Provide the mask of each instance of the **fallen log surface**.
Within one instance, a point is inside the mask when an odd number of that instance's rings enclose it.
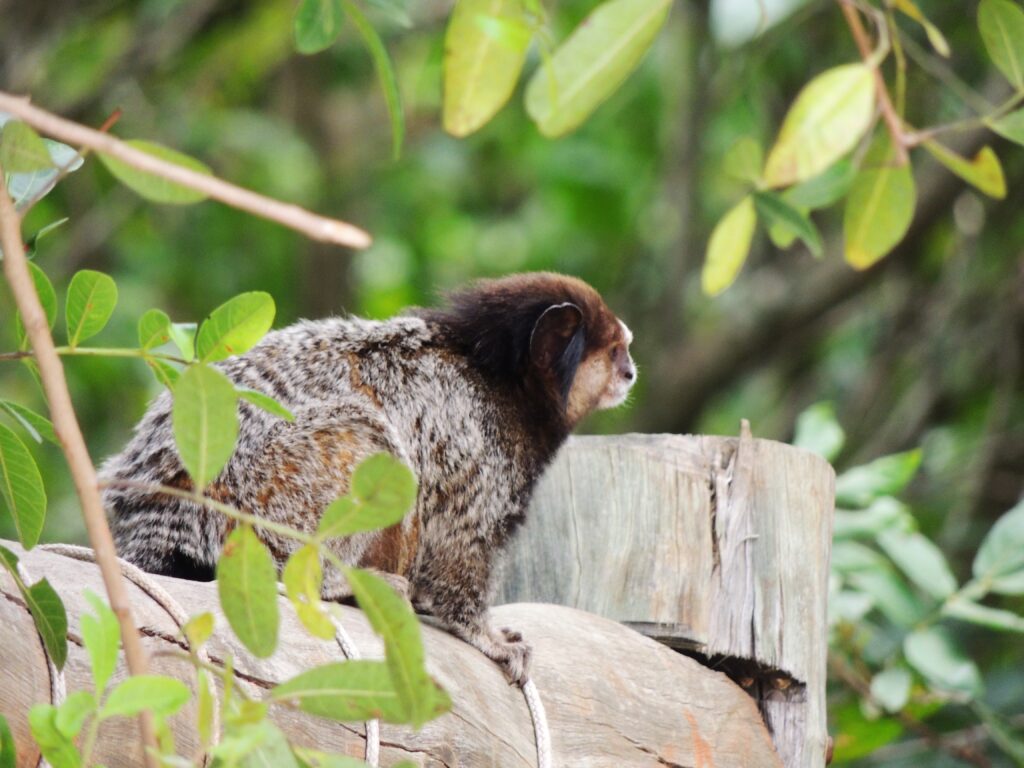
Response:
[[[640,766],[703,768],[780,768],[781,764],[754,701],[728,678],[613,621],[570,608],[540,604],[512,604],[494,609],[494,621],[521,630],[534,647],[533,677],[545,705],[552,738],[553,765],[593,768]],[[497,668],[475,650],[440,629],[423,626],[428,668],[453,697],[453,710],[420,729],[386,725],[381,728],[382,767],[407,759],[418,766],[484,768],[526,768],[537,765],[533,726],[521,691],[507,685]],[[217,632],[207,645],[216,664],[233,655],[238,676],[254,695],[312,666],[340,660],[337,645],[317,640],[304,631],[283,599],[279,649],[266,661],[249,657],[218,614],[216,585],[153,576],[192,615],[208,610],[218,616]],[[39,755],[28,736],[27,713],[33,703],[50,701],[50,682],[42,647],[31,619],[11,579],[3,573],[0,582],[0,705],[15,734],[20,766],[35,766]],[[47,577],[68,606],[70,649],[65,671],[68,692],[91,688],[87,656],[81,644],[79,617],[87,609],[83,589],[103,593],[97,567],[38,549],[25,554],[15,543],[2,542],[20,555],[34,579]],[[131,599],[156,671],[194,683],[190,666],[160,653],[184,647],[176,623],[153,599],[132,584]],[[362,724],[342,725],[276,706],[271,715],[295,743],[361,758],[365,747]],[[141,764],[135,721],[117,720],[103,724],[95,758],[109,767]],[[344,607],[344,625],[365,657],[380,658],[382,646],[357,608]],[[196,748],[195,710],[189,706],[171,721],[179,752],[188,755]]]

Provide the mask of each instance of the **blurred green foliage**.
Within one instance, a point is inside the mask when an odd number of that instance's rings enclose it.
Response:
[[[991,141],[1003,161],[1009,195],[1002,202],[984,199],[923,153],[914,160],[920,206],[906,239],[890,257],[864,274],[842,264],[841,215],[828,211],[815,217],[825,244],[821,263],[800,246],[782,253],[759,233],[740,281],[714,301],[700,294],[700,268],[712,226],[750,186],[728,172],[736,142],[752,138],[769,147],[794,96],[813,75],[858,57],[833,1],[766,3],[773,17],[752,40],[758,3],[677,2],[653,50],[630,80],[577,131],[555,142],[539,136],[522,107],[522,89],[484,129],[461,141],[441,131],[441,70],[447,3],[410,5],[410,26],[372,6],[369,14],[393,58],[408,131],[402,157],[393,161],[387,107],[362,41],[348,24],[328,50],[309,58],[294,53],[292,4],[275,0],[89,0],[7,5],[0,33],[0,82],[47,108],[96,126],[121,108],[115,134],[170,146],[205,162],[216,174],[267,194],[354,222],[374,234],[375,246],[359,255],[306,241],[297,234],[212,202],[184,208],[145,203],[92,160],[29,213],[25,234],[67,215],[71,220],[39,242],[36,256],[62,297],[75,271],[96,268],[117,277],[118,308],[95,344],[132,347],[140,314],[160,306],[176,322],[196,322],[237,292],[263,290],[275,297],[278,324],[341,311],[384,317],[474,277],[548,268],[579,275],[596,286],[634,331],[641,374],[633,406],[594,418],[585,429],[733,433],[746,417],[757,436],[790,439],[797,414],[814,401],[831,400],[848,436],[835,464],[841,469],[921,446],[921,468],[901,498],[920,532],[939,545],[958,584],[967,583],[979,545],[997,518],[1019,501],[1024,475],[1024,218],[1024,150],[967,128],[950,139],[965,156]],[[978,4],[920,0],[920,6],[950,40],[949,62],[930,53],[924,30],[908,23],[907,55],[917,63],[907,85],[907,117],[914,124],[936,124],[983,112],[1008,94],[972,21]],[[925,730],[907,729],[837,677],[829,708],[840,754],[860,765],[937,766],[964,764],[941,746],[952,736],[975,737],[980,764],[1010,764],[976,725],[981,715],[967,707],[914,705]],[[83,427],[97,462],[120,447],[158,385],[142,361],[68,357],[64,362]],[[956,622],[956,641],[980,671],[985,705],[1019,728],[1024,710],[1024,668],[1019,637]],[[58,448],[32,445],[50,500],[43,540],[81,541],[83,527]],[[42,410],[37,385],[22,364],[0,366],[0,397]],[[560,40],[594,3],[568,0],[550,12]],[[880,655],[903,639],[869,616],[863,620]],[[15,323],[0,323],[0,351],[17,349]],[[993,598],[990,607],[1022,612],[1020,595]],[[0,318],[14,317],[7,288],[0,290]],[[0,536],[14,535],[4,516]]]

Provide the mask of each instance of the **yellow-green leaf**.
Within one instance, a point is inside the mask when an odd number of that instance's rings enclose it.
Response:
[[[923,14],[913,0],[895,0],[894,4],[897,9],[907,16],[920,24],[923,28],[933,49],[946,59],[950,56],[950,48],[946,39],[939,29]]]
[[[214,310],[202,324],[195,339],[195,352],[202,362],[214,362],[246,352],[262,339],[272,325],[276,310],[273,298],[265,292],[255,291],[237,295]]]
[[[170,716],[179,710],[190,698],[192,692],[185,684],[174,678],[158,675],[135,675],[120,682],[106,700],[100,714],[101,719],[114,716],[134,716],[146,709],[162,717]]]
[[[1003,137],[1022,145],[1024,145],[1024,109],[1021,109],[995,120],[988,121],[989,127]]]
[[[987,195],[996,199],[1003,199],[1006,195],[1006,183],[1001,165],[994,151],[989,147],[984,147],[969,161],[935,141],[926,141],[923,146],[935,158],[955,174]]]
[[[723,171],[737,180],[753,183],[759,181],[764,162],[764,151],[760,141],[750,136],[745,136],[737,140],[730,148],[723,159]]]
[[[343,13],[340,0],[302,0],[294,18],[293,29],[296,51],[307,55],[319,52],[330,46],[338,36],[342,25]]]
[[[162,177],[139,169],[121,160],[99,152],[100,160],[116,178],[141,196],[155,202],[169,204],[189,204],[199,202],[206,198],[205,194]],[[163,160],[206,175],[212,175],[211,170],[203,163],[180,152],[159,144],[143,140],[129,140],[125,142],[138,150]]]
[[[235,529],[228,537],[217,565],[216,575],[221,606],[235,634],[256,657],[265,658],[273,653],[277,645],[279,618],[276,583],[276,570],[269,552],[248,524]]]
[[[664,23],[671,5],[670,0],[610,0],[601,4],[584,19],[565,42],[556,50],[549,63],[537,70],[531,79],[526,94],[526,109],[542,134],[551,137],[561,136],[575,129],[602,103],[608,98],[638,65]]]
[[[173,432],[181,460],[194,482],[196,490],[201,491],[218,475],[233,453],[238,433],[237,395],[231,381],[222,373],[205,365],[194,365],[189,367],[174,385],[174,401],[172,415]]]
[[[410,723],[417,728],[428,720],[448,710],[451,704],[449,697],[429,676],[424,665],[424,653],[419,623],[407,602],[401,597],[383,580],[367,571],[354,568],[346,568],[344,573],[356,599],[371,625],[384,641],[386,661],[394,688]]]
[[[119,295],[113,278],[103,273],[91,270],[81,270],[75,274],[69,285],[66,301],[66,320],[68,344],[72,347],[100,332],[106,325],[114,310]]]
[[[170,341],[170,331],[171,321],[166,313],[158,309],[150,309],[142,315],[138,323],[138,335],[140,347],[144,350],[149,350],[162,345]]]
[[[317,549],[307,544],[291,555],[283,571],[282,580],[285,585],[287,595],[302,623],[312,635],[325,639],[332,639],[335,634],[335,628],[330,618],[322,608],[320,600],[322,580],[322,570]]]
[[[38,542],[45,516],[47,500],[40,472],[31,454],[14,432],[0,423],[0,497],[12,518],[20,542],[25,549],[31,549]]]
[[[844,215],[845,258],[855,269],[866,269],[890,252],[905,236],[912,221],[916,203],[916,191],[910,163],[898,164],[887,138],[878,142],[866,158],[865,166],[858,174],[847,198]]]
[[[443,125],[446,131],[460,137],[470,134],[488,122],[508,100],[514,89],[524,63],[533,32],[525,20],[525,12],[522,0],[459,0],[451,16],[445,36]]]
[[[875,84],[872,69],[864,64],[858,63],[836,67],[817,76],[800,92],[785,118],[778,138],[768,156],[764,178],[770,187],[780,187],[808,179],[823,171],[854,147],[869,128],[874,117]]]
[[[1017,89],[1024,89],[1024,11],[1013,0],[982,0],[978,12],[978,23],[985,47],[994,64]]]
[[[57,297],[51,282],[44,272],[33,262],[27,262],[35,289],[45,314],[49,328],[53,328],[57,313]],[[20,312],[18,312],[15,319],[15,329],[20,349],[27,349],[29,345],[26,333]]]
[[[720,294],[734,282],[746,259],[750,249],[757,218],[755,207],[752,197],[748,195],[722,218],[713,231],[710,239],[702,272],[702,286],[705,293],[712,296]]]
[[[31,127],[22,122],[13,120],[4,124],[0,136],[0,164],[6,174],[27,173],[54,167],[53,161],[44,141]]]
[[[306,712],[341,722],[375,719],[398,723],[408,722],[409,713],[398,695],[386,664],[380,661],[354,660],[323,665],[304,672],[276,686],[270,693],[271,700],[293,703]]]

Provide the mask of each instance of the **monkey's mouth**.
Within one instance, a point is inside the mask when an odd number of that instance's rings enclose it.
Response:
[[[617,379],[603,394],[598,404],[597,408],[601,410],[613,408],[622,404],[627,400],[632,387],[636,381],[636,371],[633,367],[629,378],[622,376]]]

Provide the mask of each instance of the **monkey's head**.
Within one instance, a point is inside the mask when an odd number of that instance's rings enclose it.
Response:
[[[482,280],[465,290],[449,295],[449,309],[426,314],[447,327],[460,347],[481,370],[509,382],[558,409],[570,429],[594,410],[616,407],[625,401],[637,377],[637,369],[628,351],[633,335],[625,324],[614,315],[594,289],[579,279],[553,273],[527,273],[494,280]]]

